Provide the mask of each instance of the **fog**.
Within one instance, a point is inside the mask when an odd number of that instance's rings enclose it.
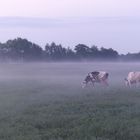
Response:
[[[57,106],[57,102],[69,101],[70,99],[75,100],[76,104],[80,100],[87,99],[85,98],[92,95],[92,98],[96,98],[100,99],[103,95],[104,98],[114,98],[118,95],[124,99],[126,94],[130,96],[134,94],[136,97],[139,92],[140,86],[133,86],[132,88],[126,87],[124,79],[130,71],[140,71],[140,63],[98,63],[97,62],[91,63],[76,63],[71,62],[67,63],[18,63],[0,64],[0,115],[2,116],[6,114],[11,114],[17,115],[14,113],[25,111],[23,110],[32,106],[38,106],[47,104],[51,104],[53,107],[53,102]],[[108,80],[109,86],[107,87],[99,83],[95,83],[94,89],[91,83],[86,88],[82,89],[82,83],[85,78],[89,72],[96,71],[96,70],[105,71],[109,72],[109,78]],[[134,98],[132,101],[136,101]],[[131,101],[131,97],[129,100]]]
[[[59,133],[66,134],[65,129],[73,131],[75,137],[70,140],[76,139],[77,139],[77,132],[74,128],[79,129],[78,134],[82,135],[79,139],[83,137],[83,131],[80,131],[81,125],[85,127],[84,132],[89,132],[85,130],[92,124],[94,128],[96,126],[91,120],[95,119],[97,125],[100,124],[99,130],[107,126],[107,129],[115,131],[116,129],[116,125],[115,120],[119,120],[118,126],[120,136],[122,137],[122,130],[125,131],[124,134],[126,137],[126,129],[119,129],[126,119],[126,127],[129,131],[131,126],[134,130],[132,133],[139,132],[137,127],[134,128],[133,121],[132,116],[138,119],[135,124],[139,124],[139,111],[140,103],[139,88],[126,88],[124,84],[124,79],[129,71],[135,71],[140,69],[140,63],[94,63],[70,63],[18,63],[0,64],[0,126],[0,135],[3,140],[7,140],[7,137],[11,139],[28,139],[33,138],[36,140],[46,139],[46,134],[51,140],[55,135],[55,139],[59,139],[63,136]],[[109,86],[107,87],[100,84],[96,84],[94,89],[91,85],[83,89],[81,84],[88,72],[94,71],[99,70],[107,71],[109,74]],[[86,125],[85,124],[86,120],[90,120]],[[113,136],[110,130],[110,134],[114,139],[114,134]],[[93,139],[93,133],[90,134]],[[67,135],[69,140],[70,135]],[[106,137],[106,130],[105,132],[105,139]],[[131,119],[127,119],[128,116]]]
[[[23,85],[26,88],[41,87],[45,86],[49,89],[55,87],[57,92],[57,88],[61,87],[61,89],[70,88],[77,89],[81,88],[81,84],[87,74],[88,73],[94,71],[107,71],[109,74],[109,87],[117,86],[124,87],[124,79],[130,71],[139,71],[140,69],[140,64],[138,63],[107,63],[99,62],[101,63],[96,62],[90,63],[85,62],[77,63],[70,62],[68,63],[64,62],[66,63],[20,63],[0,64],[1,65],[0,72],[0,88],[6,87],[6,85],[13,86],[13,88],[21,88],[21,90]],[[100,84],[96,84],[97,88],[99,87],[106,88]]]

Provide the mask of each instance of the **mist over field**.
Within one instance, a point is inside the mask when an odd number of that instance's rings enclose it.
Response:
[[[11,81],[11,79],[14,84],[14,80],[25,81],[27,82],[31,80],[38,82],[44,81],[46,83],[44,84],[49,84],[50,80],[56,84],[64,84],[68,86],[72,84],[73,85],[78,88],[80,85],[82,81],[89,72],[96,71],[107,71],[109,74],[109,80],[110,86],[112,85],[116,85],[123,86],[124,79],[130,71],[139,71],[140,67],[140,63],[136,62],[131,63],[115,62],[116,63],[110,62],[67,62],[63,62],[57,63],[59,62],[49,63],[16,63],[13,62],[9,63],[0,63],[1,67],[0,71],[1,77],[0,81]],[[66,84],[65,82],[66,79]]]
[[[139,109],[140,105],[140,94],[139,92],[140,86],[131,88],[125,87],[124,79],[129,71],[138,71],[140,68],[140,63],[97,63],[99,62],[91,63],[85,62],[80,63],[63,63],[14,63],[0,64],[0,137],[1,140],[46,140],[44,139],[53,140],[71,140],[78,139],[82,140],[99,139],[105,140],[108,139],[112,140],[116,139],[123,140],[125,139],[130,140],[134,139],[138,140],[140,137],[139,130],[140,123],[139,119],[140,113]],[[101,84],[96,84],[94,89],[91,84],[87,88],[83,89],[81,84],[88,72],[99,70],[107,71],[109,74],[109,85],[107,88]]]
[[[0,75],[1,75],[0,81],[3,82],[3,81],[10,82],[12,81],[13,84],[19,81],[19,84],[27,83],[31,81],[36,82],[43,82],[43,86],[45,83],[45,85],[52,84],[52,86],[56,84],[63,86],[74,86],[75,88],[79,88],[81,87],[81,83],[89,72],[96,71],[105,71],[109,73],[109,83],[110,87],[113,86],[124,86],[124,79],[130,71],[139,71],[140,67],[140,63],[131,63],[115,62],[117,63],[109,62],[72,62],[48,63],[16,63],[13,62],[9,63],[1,63]]]

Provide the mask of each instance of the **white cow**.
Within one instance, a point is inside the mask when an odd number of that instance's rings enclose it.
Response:
[[[125,78],[125,82],[126,86],[132,87],[131,86],[132,84],[136,84],[140,82],[140,71],[135,71],[137,72],[129,72],[127,78]]]
[[[83,88],[87,86],[87,85],[90,81],[93,85],[94,88],[94,84],[97,83],[102,83],[107,86],[108,86],[108,82],[107,81],[109,74],[107,72],[103,71],[95,71],[88,73],[88,74],[85,78],[83,82],[83,87],[82,85]]]

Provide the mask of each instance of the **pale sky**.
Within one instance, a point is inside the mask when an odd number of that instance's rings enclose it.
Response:
[[[0,31],[1,35],[0,38],[0,42],[4,42],[9,39],[13,39],[17,37],[27,38],[27,39],[36,43],[44,47],[46,43],[50,43],[53,41],[57,43],[61,43],[65,47],[69,46],[73,48],[73,47],[79,43],[83,43],[89,45],[96,45],[100,47],[110,48],[110,47],[122,53],[133,52],[140,52],[140,15],[140,0],[0,0]]]
[[[53,18],[58,17],[71,17],[75,16],[80,17],[86,16],[84,17],[91,16],[102,16],[100,17],[107,16],[140,16],[140,0],[0,0],[0,16],[15,16],[34,17],[49,17]]]

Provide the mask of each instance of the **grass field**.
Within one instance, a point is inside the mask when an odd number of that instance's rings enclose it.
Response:
[[[0,140],[140,140],[140,87],[125,88],[124,83],[124,79],[129,71],[136,70],[140,70],[140,64],[138,63],[131,64],[131,63],[124,64],[120,63],[113,64],[113,63],[71,63],[30,63],[26,64],[1,64],[0,71]],[[90,87],[83,89],[81,87],[81,83],[87,73],[94,70],[104,70],[109,72],[109,87],[105,87],[97,84],[95,88]]]

